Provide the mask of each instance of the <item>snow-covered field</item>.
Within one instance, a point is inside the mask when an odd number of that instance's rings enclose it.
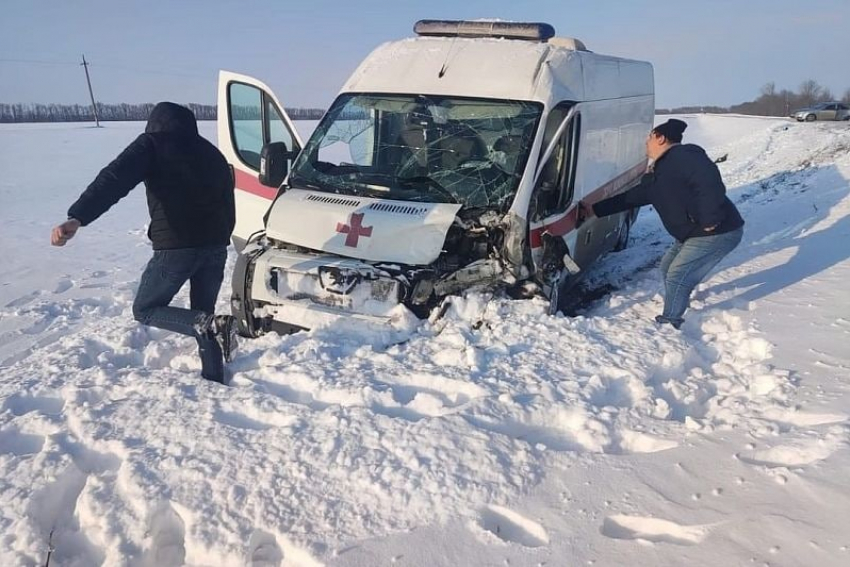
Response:
[[[135,286],[149,254],[143,189],[138,189],[63,249],[49,247],[49,231],[99,169],[142,129],[142,124],[3,125],[0,133],[0,566],[41,565],[61,566],[172,565],[404,566],[850,565],[850,463],[847,392],[850,381],[850,128],[845,124],[798,124],[782,120],[715,116],[687,116],[686,140],[704,144],[712,156],[729,155],[721,170],[747,221],[745,240],[701,289],[681,333],[653,325],[661,304],[656,264],[669,240],[651,210],[642,212],[630,250],[606,258],[589,279],[616,288],[577,318],[549,317],[540,301],[512,301],[476,295],[457,301],[444,320],[382,335],[347,327],[242,342],[230,388],[203,382],[192,340],[136,325],[129,313]],[[201,123],[202,132],[214,140],[214,123]],[[229,289],[222,290],[219,310],[226,311]]]

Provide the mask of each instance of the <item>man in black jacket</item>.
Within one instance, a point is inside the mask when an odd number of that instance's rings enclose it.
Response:
[[[198,343],[203,378],[224,383],[223,357],[228,362],[235,347],[236,326],[232,316],[214,316],[215,302],[222,282],[229,241],[235,223],[234,182],[227,162],[218,149],[198,134],[195,117],[189,109],[170,102],[161,102],[152,110],[144,133],[138,137],[113,161],[103,169],[68,211],[68,220],[53,229],[51,241],[54,246],[62,246],[75,235],[78,229],[93,222],[141,182],[145,182],[150,220],[148,234],[155,252],[143,273],[133,307],[134,317],[141,323],[194,337]],[[190,309],[170,307],[169,303],[186,281],[190,281]]]
[[[650,204],[655,207],[665,228],[676,240],[660,262],[665,285],[664,312],[655,319],[661,324],[670,324],[678,329],[684,321],[683,316],[688,307],[692,291],[724,257],[741,242],[744,222],[736,207],[726,196],[726,189],[718,169],[701,147],[691,144],[681,145],[682,135],[688,124],[680,120],[671,119],[653,129],[647,140],[647,155],[651,163],[648,173],[644,175],[639,185],[628,191],[592,205],[581,203],[584,216],[606,216],[637,207]]]

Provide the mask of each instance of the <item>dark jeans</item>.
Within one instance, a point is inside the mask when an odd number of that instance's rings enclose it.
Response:
[[[212,334],[207,331],[222,281],[227,254],[225,245],[165,250],[156,250],[144,270],[133,306],[134,318],[143,324],[194,337],[198,344],[202,367],[202,377],[219,382],[224,382],[224,370],[222,353],[219,345]],[[186,281],[190,282],[190,309],[170,307],[170,302]]]
[[[689,301],[692,291],[725,256],[737,247],[743,236],[743,227],[730,232],[716,235],[689,238],[684,242],[675,242],[661,260],[661,270],[665,285],[665,294],[663,318],[675,324],[682,324],[683,316],[689,305]]]

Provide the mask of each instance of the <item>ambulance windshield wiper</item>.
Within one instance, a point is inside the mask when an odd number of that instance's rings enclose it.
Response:
[[[450,203],[461,204],[457,197],[436,180],[426,175],[418,175],[420,176],[404,177],[396,177],[395,180],[400,184],[406,187],[419,187],[424,185],[425,187],[433,190],[449,200]]]
[[[289,183],[290,187],[297,188],[301,188],[323,192],[341,194],[351,194],[351,192],[345,190],[341,187],[334,186],[330,184],[317,180],[312,179],[308,179],[299,175],[290,175]]]
[[[306,179],[299,176],[294,175],[290,175],[289,184],[290,187],[296,188],[296,186],[300,186],[307,189],[316,190],[321,190],[321,188],[316,184]]]

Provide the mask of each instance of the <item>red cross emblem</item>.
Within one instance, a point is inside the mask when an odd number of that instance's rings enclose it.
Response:
[[[362,224],[364,213],[352,213],[350,219],[349,224],[337,223],[336,232],[347,234],[345,242],[345,246],[357,248],[359,236],[371,237],[373,227],[364,227]]]

